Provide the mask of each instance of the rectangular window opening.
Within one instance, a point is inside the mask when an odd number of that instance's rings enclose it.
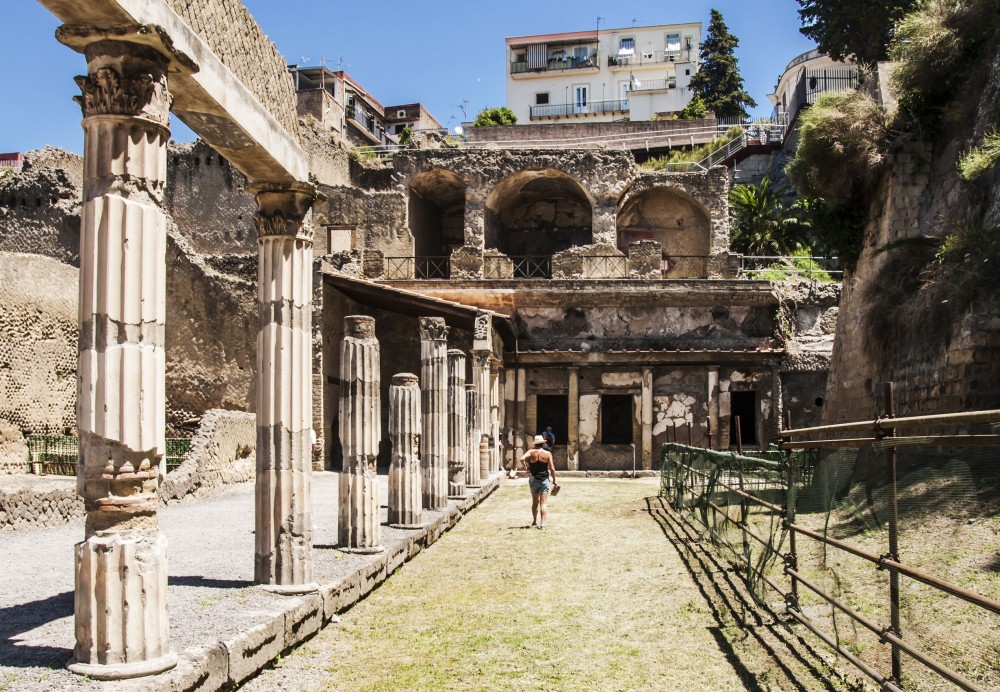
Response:
[[[545,92],[541,93],[535,93],[535,105],[546,105],[550,103],[550,97],[549,92]]]
[[[623,395],[614,395],[604,394],[601,399],[601,444],[631,444],[633,440],[633,396],[629,394]]]

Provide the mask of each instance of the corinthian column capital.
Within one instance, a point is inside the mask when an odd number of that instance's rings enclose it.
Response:
[[[254,217],[258,237],[277,236],[290,236],[309,241],[313,240],[313,229],[305,221],[307,214],[318,197],[315,187],[309,184],[283,185],[258,184],[252,188],[259,208]]]

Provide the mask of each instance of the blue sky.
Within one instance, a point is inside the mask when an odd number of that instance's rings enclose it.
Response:
[[[744,0],[713,0],[608,2],[596,0],[508,0],[488,3],[444,1],[427,5],[389,1],[374,4],[328,0],[245,0],[246,5],[289,62],[317,66],[322,58],[332,70],[344,64],[347,71],[384,104],[423,102],[442,123],[452,128],[463,120],[462,105],[465,101],[470,120],[485,105],[503,105],[505,97],[505,36],[584,30],[595,27],[598,15],[604,28],[700,21],[706,31],[711,7],[721,10],[731,31],[741,40],[737,55],[748,92],[758,101],[757,115],[768,115],[772,109],[766,97],[788,60],[814,45],[800,34],[796,0],[749,3]],[[79,107],[70,99],[79,92],[72,78],[86,69],[83,57],[55,41],[54,32],[59,22],[35,0],[3,0],[6,31],[0,47],[0,59],[6,68],[0,72],[0,152],[27,151],[48,144],[79,153],[83,150]],[[193,137],[178,121],[173,136],[180,142]]]

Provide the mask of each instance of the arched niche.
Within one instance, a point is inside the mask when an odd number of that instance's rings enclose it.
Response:
[[[592,244],[593,201],[577,180],[563,172],[551,169],[521,171],[504,179],[493,188],[486,199],[485,239],[487,249],[496,249],[510,256],[549,256],[572,247]]]
[[[409,185],[408,204],[408,218],[409,228],[414,240],[414,252],[417,257],[446,257],[464,244],[464,228],[466,184],[455,172],[444,169],[433,169],[414,176]]]
[[[711,219],[708,211],[700,202],[683,190],[667,186],[652,186],[639,189],[633,188],[625,193],[619,203],[617,218],[617,241],[620,251],[627,253],[629,244],[641,240],[654,240],[660,244],[662,255],[661,269],[665,278],[702,278],[707,275],[708,257],[711,251]]]

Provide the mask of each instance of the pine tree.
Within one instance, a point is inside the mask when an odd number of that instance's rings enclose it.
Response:
[[[850,58],[860,63],[871,64],[888,59],[888,47],[894,33],[895,26],[903,17],[921,4],[919,0],[796,0],[801,7],[799,14],[803,25],[799,32],[817,42],[819,50],[830,55],[835,61]]]
[[[708,109],[715,112],[716,117],[744,117],[748,114],[746,108],[756,106],[756,101],[743,89],[743,80],[739,73],[738,62],[733,52],[740,42],[728,29],[720,12],[713,8],[706,38],[700,49],[701,66],[699,72],[691,78],[690,86],[694,93],[701,97]]]

